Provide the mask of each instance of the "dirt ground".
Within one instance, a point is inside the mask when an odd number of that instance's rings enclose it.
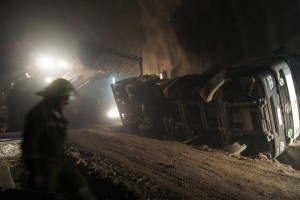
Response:
[[[275,160],[271,160],[262,155],[252,158],[240,156],[233,156],[223,151],[205,146],[196,147],[173,141],[165,141],[142,137],[138,135],[126,133],[121,125],[96,125],[86,128],[70,129],[67,152],[78,167],[87,178],[95,194],[101,199],[300,199],[300,172],[289,165],[283,164]]]

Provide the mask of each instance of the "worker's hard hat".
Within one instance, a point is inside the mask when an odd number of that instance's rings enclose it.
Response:
[[[55,96],[53,97],[66,96],[73,96],[77,95],[77,92],[73,85],[67,80],[65,79],[59,78],[55,80],[51,83],[51,84],[44,89],[44,91],[40,91],[36,93],[36,95],[46,97]]]

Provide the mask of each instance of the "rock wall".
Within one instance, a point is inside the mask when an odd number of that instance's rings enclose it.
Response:
[[[51,50],[59,54],[64,54],[70,57],[75,54],[76,45],[79,40],[87,40],[134,54],[143,56],[144,72],[157,74],[166,68],[169,78],[192,73],[201,73],[213,67],[223,67],[250,57],[267,55],[273,50],[284,45],[292,53],[299,53],[300,17],[299,11],[300,1],[294,0],[170,0],[87,0],[63,1],[50,0],[36,1],[31,0],[25,1],[15,0],[17,1],[1,1],[1,26],[0,41],[2,45],[0,49],[1,65],[10,65],[10,69],[20,69],[28,59],[32,52]],[[6,49],[10,49],[9,54]]]
[[[296,0],[241,0],[166,0],[162,1],[158,0],[112,0],[110,1],[98,1],[98,9],[92,9],[95,13],[90,16],[89,25],[86,29],[91,30],[92,40],[108,46],[143,56],[144,72],[157,74],[166,69],[170,78],[185,74],[194,73],[201,73],[213,67],[224,67],[246,58],[267,55],[273,50],[283,46],[291,53],[299,53],[299,41],[300,21],[299,8],[300,2]],[[84,3],[89,11],[92,5]],[[81,8],[78,15],[85,13]]]

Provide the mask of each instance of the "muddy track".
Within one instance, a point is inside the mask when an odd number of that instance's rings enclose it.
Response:
[[[98,184],[95,190],[100,189],[103,182],[108,180],[115,186],[111,186],[110,190],[113,188],[116,193],[119,190],[123,190],[122,194],[124,199],[183,199],[182,195],[166,188],[161,187],[156,181],[156,180],[141,173],[130,169],[124,164],[111,158],[106,155],[97,153],[97,155],[93,154],[89,152],[81,151],[77,149],[73,148],[67,148],[67,153],[76,164],[80,168],[82,172],[86,174],[89,179],[97,177],[98,181],[91,184]],[[116,194],[104,194],[107,191],[103,191],[98,195],[102,195],[101,199],[103,198],[103,194],[110,197],[107,199],[115,199],[111,197]],[[124,198],[124,196],[129,197],[131,198]],[[117,198],[121,198],[120,194]]]
[[[152,171],[155,174],[175,184],[180,187],[184,188],[190,192],[193,192],[198,198],[221,199],[241,199],[236,195],[227,193],[220,188],[212,185],[208,182],[202,181],[177,171],[175,167],[171,165],[167,165],[163,163],[153,163],[153,161],[145,158],[141,153],[133,152],[129,152],[119,151],[115,149],[109,149],[115,152],[127,159],[139,165],[140,166]]]
[[[92,176],[98,176],[103,179],[110,179],[112,184],[117,185],[124,191],[128,191],[132,197],[128,199],[275,199],[300,199],[300,188],[297,186],[300,181],[300,173],[288,166],[282,165],[265,157],[257,158],[233,157],[221,151],[208,148],[196,148],[187,146],[176,142],[160,141],[127,134],[113,127],[96,127],[96,128],[76,130],[71,130],[70,144],[73,146],[69,150],[70,155]]]

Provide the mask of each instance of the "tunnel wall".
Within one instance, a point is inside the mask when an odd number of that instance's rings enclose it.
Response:
[[[94,32],[94,40],[119,49],[142,56],[143,60],[144,72],[157,74],[166,69],[170,78],[186,74],[201,73],[213,67],[225,67],[246,58],[269,55],[271,51],[283,46],[291,53],[299,53],[299,31],[300,27],[299,0],[245,0],[241,1],[237,0],[162,0],[129,0],[121,1],[115,0],[113,1],[101,1],[98,12],[104,17],[98,18],[99,32]]]
[[[294,0],[165,0],[86,0],[64,1],[49,0],[39,1],[30,0],[26,1],[17,0],[1,5],[1,26],[1,66],[7,66],[5,70],[23,67],[28,60],[23,54],[40,50],[50,44],[53,46],[53,51],[59,53],[56,48],[75,53],[78,41],[83,40],[90,41],[143,57],[144,72],[159,74],[163,69],[167,70],[169,78],[186,74],[201,73],[211,68],[218,67],[225,67],[246,58],[267,55],[273,50],[282,46],[286,47],[289,53],[300,53],[299,44],[300,21],[299,8],[300,1]],[[8,57],[9,61],[5,61],[4,57]]]
[[[146,33],[146,40],[144,44],[143,52],[145,68],[156,72],[165,67],[167,68],[171,75],[175,76],[190,73],[201,73],[213,67],[225,67],[238,61],[252,57],[270,55],[270,52],[280,47],[285,47],[288,53],[299,53],[299,33],[300,23],[299,6],[300,2],[296,0],[281,1],[279,0],[215,0],[211,1],[201,0],[187,0],[178,2],[176,7],[169,9],[169,17],[166,21],[167,15],[159,15],[153,11],[149,12],[149,8],[161,6],[170,7],[161,3],[150,1],[152,5],[145,5],[141,3],[143,19],[144,19],[143,25]],[[154,16],[160,16],[161,20],[148,22]],[[158,29],[154,34],[150,31],[154,29]]]

